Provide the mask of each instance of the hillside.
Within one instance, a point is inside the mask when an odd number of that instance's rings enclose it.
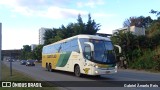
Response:
[[[144,36],[140,36],[134,35],[130,32],[122,33],[124,32],[119,31],[116,36],[112,36],[111,38],[114,44],[117,44],[121,46],[122,48],[122,54],[119,54],[119,56],[121,56],[125,57],[128,63],[128,67],[130,68],[137,69],[142,69],[149,70],[160,71],[160,20],[152,20],[154,21],[149,24],[146,24],[149,26],[146,29],[146,35]]]
[[[131,68],[142,69],[148,69],[146,70],[150,69],[148,70],[160,71],[160,39],[159,41],[160,37],[160,21],[156,20],[155,20],[147,30],[146,33],[147,31],[146,35],[147,37],[145,38],[147,42],[145,46],[148,46],[148,48],[142,49],[140,50],[143,52],[142,56],[135,58],[135,62],[134,62],[131,64],[130,65]]]

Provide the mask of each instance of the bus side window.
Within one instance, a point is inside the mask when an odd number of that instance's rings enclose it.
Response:
[[[62,43],[61,46],[61,50],[59,51],[63,52],[67,51],[65,50],[66,46],[66,43]]]
[[[71,51],[80,52],[79,49],[78,43],[78,39],[73,39],[71,42]]]
[[[46,47],[45,50],[45,54],[49,53],[48,52],[48,47]]]
[[[43,54],[46,54],[46,47],[43,47],[43,51],[42,49]]]
[[[58,52],[58,47],[59,49],[58,44],[57,44],[55,45],[54,46],[55,53]]]
[[[70,51],[70,41],[68,41],[64,43],[63,47],[63,51],[68,52]]]
[[[52,53],[56,53],[56,47],[55,46],[57,45],[52,45]]]

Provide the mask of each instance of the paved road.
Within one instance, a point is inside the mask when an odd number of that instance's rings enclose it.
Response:
[[[102,77],[98,77],[86,76],[86,75],[80,78],[73,75],[73,73],[64,72],[60,71],[49,72],[45,70],[45,69],[41,67],[41,64],[36,64],[36,66],[30,67],[24,65],[20,65],[20,63],[18,62],[13,62],[13,68],[30,76],[34,78],[39,81],[96,81],[96,85],[97,85],[102,81],[160,81],[160,73],[153,73],[141,71],[129,70],[118,70],[118,72],[117,74],[105,75],[100,76]],[[149,89],[147,90],[153,89],[151,90],[156,90],[160,89],[160,88],[129,88],[117,87],[113,88],[109,87],[65,87],[60,89],[76,89],[83,90],[81,89],[88,90],[107,90],[105,89],[113,90],[117,90],[115,89],[122,90],[140,90],[144,90]],[[9,62],[3,62],[8,66],[9,66]],[[57,83],[57,85],[64,86],[60,84],[62,83]],[[82,82],[88,84],[91,82]],[[105,82],[105,84],[109,84],[109,82]]]

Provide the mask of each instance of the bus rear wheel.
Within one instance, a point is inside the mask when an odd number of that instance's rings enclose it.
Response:
[[[53,65],[49,64],[49,70],[48,71],[52,72],[53,70],[52,71],[52,66]]]
[[[47,62],[46,65],[46,70],[49,71],[49,66]]]
[[[76,65],[74,69],[74,72],[75,76],[80,77],[81,75],[80,69],[79,65]]]

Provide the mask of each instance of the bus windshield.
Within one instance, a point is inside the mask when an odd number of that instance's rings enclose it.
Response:
[[[92,39],[92,40],[89,41],[92,42],[94,46],[94,53],[93,58],[94,56],[94,62],[100,63],[104,63],[111,64],[116,62],[114,48],[111,41],[97,40]]]

